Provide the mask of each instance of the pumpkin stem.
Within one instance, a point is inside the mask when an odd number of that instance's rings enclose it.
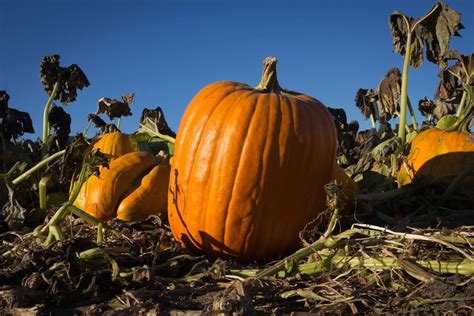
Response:
[[[279,93],[283,90],[279,84],[277,78],[276,66],[277,62],[277,58],[269,56],[265,58],[263,62],[263,69],[261,81],[255,89],[264,92],[270,92]]]

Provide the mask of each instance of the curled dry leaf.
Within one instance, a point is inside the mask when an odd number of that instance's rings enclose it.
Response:
[[[458,78],[453,73],[450,68],[445,68],[437,75],[440,77],[440,81],[435,92],[435,98],[439,100],[446,101],[451,101],[461,96],[460,92],[461,86],[458,81]]]
[[[408,17],[396,10],[389,18],[389,22],[392,38],[392,43],[395,47],[395,52],[405,56],[407,40],[409,30],[417,21],[411,17]],[[410,65],[414,68],[420,67],[423,63],[424,59],[423,55],[424,45],[424,37],[425,31],[421,26],[417,26],[412,33],[412,43],[410,55]]]
[[[449,43],[452,36],[461,36],[457,31],[465,28],[461,23],[461,15],[456,11],[449,7],[441,1],[438,1],[430,11],[431,13],[424,19],[420,23],[426,30],[424,38],[426,45],[426,53],[427,59],[441,67],[446,67],[447,63],[449,47]]]
[[[418,109],[421,114],[427,118],[427,123],[430,124],[435,123],[432,120],[436,106],[434,102],[428,98],[426,97],[423,99],[419,100],[418,105]]]
[[[378,111],[378,107],[377,103],[378,99],[378,93],[370,89],[358,89],[355,99],[356,106],[360,109],[362,113],[364,118],[368,119],[372,114],[375,118]]]
[[[70,126],[71,124],[71,117],[64,109],[53,104],[48,114],[48,120],[51,126],[54,130],[48,141],[48,149],[50,153],[58,151],[66,147],[69,137],[71,130]]]
[[[0,90],[0,118],[4,118],[6,115],[8,108],[8,102],[10,97],[9,96],[5,90]]]
[[[0,131],[6,141],[14,140],[21,136],[25,133],[34,133],[33,125],[30,116],[27,112],[23,112],[12,108],[9,108],[8,104],[10,97],[5,90],[0,90],[0,118],[2,119],[0,125]]]
[[[397,114],[399,110],[399,99],[401,91],[401,71],[397,68],[390,68],[384,78],[380,83],[377,88],[378,96],[380,103],[380,115],[381,121],[387,121]]]
[[[85,154],[89,151],[90,145],[81,132],[72,138],[71,143],[67,147],[65,153],[60,161],[60,182],[64,184],[71,180],[73,174],[78,174],[81,169]]]
[[[75,101],[77,97],[77,89],[83,90],[82,89],[89,86],[90,84],[86,76],[82,70],[78,65],[73,64],[68,67],[60,67],[60,55],[52,55],[50,56],[45,56],[42,61],[40,67],[40,82],[44,85],[44,89],[48,95],[52,94],[55,85],[59,80],[61,85],[57,94],[54,99],[56,100],[60,100],[61,103],[66,104]]]
[[[102,97],[98,102],[98,109],[96,114],[106,114],[111,121],[115,118],[119,118],[123,116],[131,116],[132,114],[129,106],[133,101],[133,94],[127,94],[122,97],[122,101],[115,99],[111,99],[106,97]]]
[[[413,68],[417,68],[422,65],[424,59],[423,54],[426,45],[426,56],[428,60],[442,67],[446,67],[449,56],[449,43],[452,36],[459,36],[458,30],[465,28],[460,22],[460,14],[443,3],[439,0],[426,15],[416,20],[401,13],[396,11],[389,17],[389,21],[392,37],[392,42],[395,47],[395,52],[405,56],[406,50],[408,34],[411,31],[412,41],[412,47],[409,53],[410,57],[410,64]]]
[[[138,131],[146,133],[153,132],[158,132],[161,134],[170,136],[174,138],[176,136],[175,132],[171,130],[165,118],[163,110],[159,106],[154,109],[149,109],[145,108],[142,113],[140,120],[140,127]]]
[[[100,129],[103,132],[107,124],[106,123],[99,115],[95,114],[89,114],[88,117],[88,121],[92,122],[96,128]]]

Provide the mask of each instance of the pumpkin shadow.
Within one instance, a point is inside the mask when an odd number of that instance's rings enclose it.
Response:
[[[423,176],[437,177],[440,176],[455,176],[460,173],[474,164],[474,152],[455,152],[453,153],[449,153],[437,156],[427,161],[415,172],[414,179]],[[463,183],[474,187],[474,176],[470,175],[464,179]],[[452,181],[452,179],[448,179],[448,181]],[[410,165],[409,168],[413,168]]]
[[[174,189],[170,186],[169,190],[173,197],[173,203],[176,209],[176,213],[179,219],[180,223],[184,228],[186,232],[181,234],[180,238],[179,238],[184,245],[193,252],[200,253],[204,250],[212,257],[220,257],[224,256],[229,257],[236,257],[237,253],[223,244],[207,233],[203,231],[198,232],[201,242],[195,239],[189,229],[183,217],[182,211],[179,206],[178,200],[183,198],[184,210],[186,207],[186,202],[185,193],[178,181],[179,171],[175,168],[173,172],[175,173]],[[214,249],[220,249],[218,251]]]

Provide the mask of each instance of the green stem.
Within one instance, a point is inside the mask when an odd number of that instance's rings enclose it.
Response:
[[[175,138],[172,137],[167,135],[162,134],[158,131],[157,130],[153,130],[142,124],[140,124],[140,126],[142,129],[146,129],[149,133],[158,137],[162,139],[171,143],[175,144]]]
[[[284,269],[288,262],[298,262],[313,253],[320,250],[334,247],[342,240],[350,237],[355,234],[359,233],[362,230],[356,229],[350,229],[341,233],[330,238],[326,238],[322,237],[315,242],[309,246],[300,249],[291,255],[281,260],[275,264],[259,272],[256,276],[258,278],[270,276],[277,274],[280,271]]]
[[[120,129],[121,119],[121,117],[117,118],[117,129]]]
[[[52,175],[50,174],[41,178],[41,179],[38,186],[39,196],[39,206],[41,211],[46,211],[47,207],[47,186],[51,179]]]
[[[64,154],[66,150],[62,150],[44,159],[30,169],[26,171],[18,177],[12,181],[12,185],[17,185],[28,178],[32,174],[45,166],[50,162],[60,157]]]
[[[56,96],[59,91],[62,84],[62,76],[60,75],[58,79],[53,88],[53,90],[50,95],[47,101],[44,109],[43,118],[43,148],[46,148],[48,141],[50,133],[50,129],[48,117],[50,109]]]
[[[103,230],[102,223],[99,223],[97,226],[97,239],[96,241],[97,245],[101,245],[103,241]]]
[[[407,95],[407,105],[410,112],[411,119],[412,121],[413,128],[416,132],[418,130],[418,126],[414,110],[411,103],[410,99]]]
[[[403,67],[401,87],[401,93],[400,118],[398,136],[402,139],[401,148],[405,148],[404,147],[406,140],[406,132],[405,128],[406,122],[407,95],[408,74],[410,62],[412,39],[412,34],[408,21],[407,24],[407,28],[409,31],[407,35],[407,42],[405,50],[404,62]]]
[[[463,92],[461,100],[457,110],[456,115],[458,117],[462,114],[466,101],[467,95],[467,91],[465,90],[463,90]]]

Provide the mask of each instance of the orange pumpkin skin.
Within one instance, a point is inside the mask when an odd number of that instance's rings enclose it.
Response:
[[[142,219],[154,213],[158,213],[162,210],[166,210],[166,202],[167,188],[169,177],[169,166],[157,165],[157,160],[153,155],[147,152],[133,152],[121,156],[110,163],[108,168],[103,168],[100,172],[99,177],[93,175],[86,181],[81,189],[81,193],[86,197],[82,200],[76,199],[74,204],[99,220],[107,220],[112,218],[119,214],[121,219],[126,221]]]
[[[411,141],[410,148],[406,163],[402,165],[397,177],[399,186],[409,184],[415,178],[421,175],[434,177],[452,175],[460,172],[468,166],[474,159],[474,134],[455,131],[444,131],[436,128],[432,128],[424,131],[419,134]],[[464,183],[474,185],[474,176],[466,177]]]
[[[287,253],[299,245],[298,232],[316,216],[315,210],[325,209],[325,193],[323,187],[330,179],[336,152],[336,130],[329,111],[316,99],[299,93],[264,93],[242,83],[226,81],[210,84],[198,93],[189,104],[179,128],[175,145],[170,181],[168,205],[168,219],[175,239],[183,246],[213,255],[231,257],[241,261],[273,257]]]
[[[135,151],[135,148],[128,135],[118,132],[112,132],[101,135],[99,139],[93,144],[93,148],[99,149],[101,153],[105,155],[111,162],[115,159],[125,154]],[[79,193],[74,202],[74,205],[80,208],[83,208],[87,197],[88,187],[90,185],[95,186],[97,181],[91,178],[97,179],[97,177],[91,177],[85,182],[84,182]],[[75,183],[71,182],[70,193]],[[102,170],[102,167],[99,167],[99,170]]]
[[[162,164],[160,165],[156,165],[148,174],[143,177],[140,185],[131,193],[121,201],[117,209],[117,218],[124,221],[134,221],[148,217],[150,215],[159,213],[166,217],[167,211],[167,199],[170,169],[170,164]]]
[[[97,142],[92,147],[98,149],[107,157],[111,160],[115,159],[127,153],[135,151],[135,148],[128,135],[118,132],[110,132],[112,133],[107,133],[101,136]]]

